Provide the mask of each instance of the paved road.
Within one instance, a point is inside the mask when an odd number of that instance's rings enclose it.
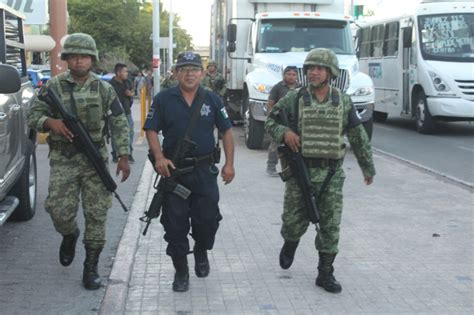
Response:
[[[433,170],[437,172],[470,184],[474,186],[474,123],[459,122],[453,123],[440,123],[440,128],[438,133],[434,135],[425,135],[417,133],[414,129],[414,121],[403,118],[393,118],[389,117],[388,121],[384,123],[375,123],[372,143],[374,148],[384,151]]]
[[[72,265],[68,267],[61,266],[58,257],[59,246],[62,239],[60,235],[55,231],[49,215],[44,211],[44,201],[47,195],[48,182],[49,178],[48,147],[44,145],[38,145],[37,152],[38,174],[38,190],[36,215],[31,221],[20,223],[7,222],[4,226],[0,227],[0,314],[95,314],[98,310],[106,289],[94,291],[86,291],[82,286],[82,263],[84,259],[84,249],[81,242],[78,242],[76,258]],[[111,270],[117,248],[128,214],[123,211],[114,198],[113,208],[108,211],[107,232],[107,242],[101,257],[99,265],[99,273],[105,280]],[[124,183],[119,185],[118,192],[125,204],[130,208],[143,168],[147,149],[145,144],[136,144],[134,154],[136,163],[131,166],[132,171],[129,179]],[[79,226],[83,232],[82,208],[78,214]],[[114,164],[110,170],[115,171]]]

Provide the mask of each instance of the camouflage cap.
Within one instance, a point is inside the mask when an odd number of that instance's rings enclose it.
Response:
[[[189,51],[178,54],[178,60],[177,58],[176,68],[180,68],[180,67],[188,65],[197,66],[202,68],[202,64],[201,57],[199,54]]]
[[[304,64],[304,72],[306,73],[308,66],[313,65],[322,66],[330,69],[331,72],[334,77],[338,76],[340,72],[338,62],[337,56],[332,50],[324,48],[317,48],[310,51],[306,57]]]
[[[212,66],[217,66],[217,62],[214,60],[209,60],[207,66],[208,67],[214,65]]]
[[[72,54],[80,54],[89,55],[96,59],[94,61],[98,60],[98,53],[95,41],[90,35],[82,33],[74,33],[67,36],[64,42],[61,53],[61,59],[66,61],[67,55]]]

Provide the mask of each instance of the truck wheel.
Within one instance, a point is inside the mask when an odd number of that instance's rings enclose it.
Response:
[[[373,132],[373,120],[372,118],[362,123],[365,130],[366,130],[369,140],[371,140]]]
[[[251,115],[250,111],[245,115],[249,118],[246,118],[246,122],[248,122],[245,127],[245,136],[246,144],[249,149],[262,149],[263,147],[264,133],[265,135],[264,126],[264,122],[255,120]]]
[[[436,128],[436,122],[435,118],[431,116],[428,107],[426,97],[423,91],[421,91],[416,95],[414,105],[415,103],[415,111],[416,129],[419,133],[426,134],[431,134],[435,132]]]
[[[381,112],[375,111],[373,113],[373,120],[376,122],[386,122],[388,115],[388,113]]]
[[[9,219],[16,221],[26,221],[30,219],[35,215],[37,186],[37,169],[35,149],[35,145],[30,141],[28,141],[27,153],[25,159],[25,163],[21,175],[19,179],[12,189],[11,193],[19,199],[19,204],[17,208]]]

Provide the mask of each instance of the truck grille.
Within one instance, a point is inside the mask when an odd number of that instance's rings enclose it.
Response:
[[[331,80],[331,85],[336,87],[343,91],[344,92],[348,89],[350,81],[349,75],[347,70],[343,69],[340,69],[340,75],[335,79]],[[303,71],[303,68],[298,68],[298,79],[301,84],[302,85],[306,86],[307,84],[307,80],[306,76]]]

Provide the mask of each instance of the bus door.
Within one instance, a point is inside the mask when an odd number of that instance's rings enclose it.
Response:
[[[413,27],[411,26],[402,28],[402,72],[402,100],[403,104],[402,109],[402,115],[411,115],[410,106],[410,55],[412,44],[412,37]]]

